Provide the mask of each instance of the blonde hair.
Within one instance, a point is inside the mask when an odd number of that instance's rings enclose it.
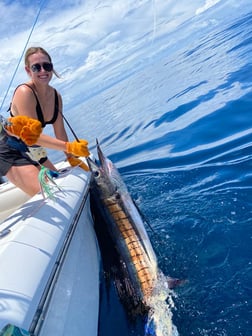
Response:
[[[46,50],[41,47],[31,47],[27,49],[25,55],[25,66],[28,66],[29,68],[29,62],[28,58],[32,55],[37,53],[41,53],[47,56],[49,60],[50,63],[52,63],[52,61],[51,57]],[[56,77],[60,78],[60,75],[54,69],[52,70]]]

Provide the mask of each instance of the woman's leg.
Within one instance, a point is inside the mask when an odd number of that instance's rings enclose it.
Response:
[[[48,158],[47,160],[42,163],[42,165],[51,170],[56,171],[57,171],[57,169]]]
[[[10,182],[11,182],[19,188],[23,190],[23,191],[31,196],[33,196],[39,192],[40,190],[40,186],[38,178],[39,170],[40,169],[33,165],[26,165],[22,166],[12,166],[7,173],[6,176]]]

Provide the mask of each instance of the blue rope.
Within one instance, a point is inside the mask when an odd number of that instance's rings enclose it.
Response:
[[[17,65],[10,82],[4,97],[0,108],[0,113],[2,109],[5,101],[6,99],[12,84],[18,70],[19,66],[21,62],[25,52],[28,44],[30,40],[32,34],[36,25],[42,9],[46,0],[44,0],[42,1],[35,19],[34,21],[30,32],[25,45],[23,49],[22,53],[20,57]]]

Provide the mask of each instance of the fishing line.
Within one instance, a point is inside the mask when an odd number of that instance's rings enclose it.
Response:
[[[157,23],[156,19],[157,15],[156,14],[156,0],[152,0],[152,6],[153,18],[153,22],[152,37],[151,45],[152,45],[155,39],[156,35],[156,28],[157,24],[156,21]]]
[[[0,108],[0,113],[3,107],[3,106],[8,94],[14,79],[16,75],[21,62],[28,44],[30,40],[32,34],[34,30],[36,25],[42,9],[46,0],[44,0],[42,1],[37,14],[34,21],[31,29],[26,42],[16,67],[13,74],[6,92],[4,97]]]
[[[151,38],[150,46],[151,48],[153,44],[156,36],[156,25],[157,27],[156,18],[156,0],[152,0],[152,21],[153,21],[152,23],[152,27]],[[125,93],[127,90],[130,84],[130,79],[123,93],[121,93],[121,95],[125,94]]]
[[[152,27],[150,40],[149,47],[152,47],[156,37],[157,18],[157,12],[156,8],[157,8],[156,4],[156,0],[151,0],[152,19]],[[127,85],[121,90],[119,95],[118,102],[120,102],[122,101],[121,97],[126,95],[130,85],[131,85],[132,79],[127,76],[127,78],[129,78]],[[108,102],[104,98],[104,101],[103,106],[107,105],[107,107],[111,109]],[[118,103],[115,105],[118,106]],[[149,27],[148,24],[147,27]],[[122,65],[122,60],[121,63]],[[120,67],[120,62],[119,65]]]
[[[17,72],[20,65],[25,52],[31,37],[36,25],[38,21],[38,19],[46,1],[47,0],[44,0],[42,1],[37,14],[34,21],[31,29],[29,35],[25,44],[22,52],[17,65],[15,69],[8,87],[6,93],[4,97],[1,105],[0,110],[1,111],[5,101],[10,89]],[[77,142],[79,142],[79,138],[78,137],[74,131],[70,124],[61,111],[61,113],[63,118],[66,123],[71,131]]]
[[[77,142],[81,142],[80,141],[78,137],[74,131],[70,124],[66,118],[61,111],[62,116],[64,120],[68,126],[70,130],[75,138]]]

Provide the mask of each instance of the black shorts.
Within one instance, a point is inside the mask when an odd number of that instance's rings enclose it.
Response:
[[[5,176],[9,170],[12,166],[20,166],[31,165],[38,166],[38,163],[32,160],[27,156],[27,157],[19,151],[9,146],[9,145],[2,141],[0,141],[0,176]]]

